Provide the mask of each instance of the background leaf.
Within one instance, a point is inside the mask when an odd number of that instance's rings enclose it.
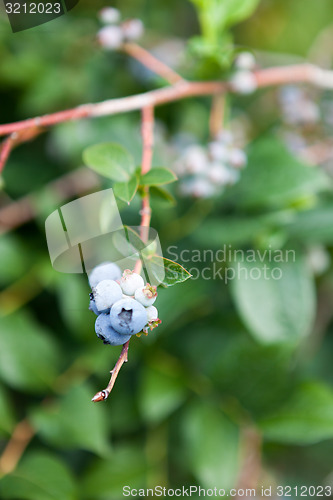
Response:
[[[280,142],[273,138],[263,138],[250,148],[248,156],[248,166],[243,172],[239,182],[229,190],[228,199],[237,200],[237,204],[243,208],[248,208],[274,206],[284,206],[300,198],[312,196],[328,187],[329,182],[324,173],[318,169],[314,169],[304,165],[283,146]]]
[[[310,333],[314,319],[315,309],[315,296],[314,283],[303,259],[297,256],[295,262],[291,261],[279,262],[270,261],[258,262],[238,261],[234,266],[236,278],[231,283],[232,294],[239,313],[248,329],[257,340],[264,343],[285,342],[296,343]],[[274,279],[272,274],[274,268],[279,272],[273,275],[282,277],[279,279]],[[264,265],[268,269],[265,280]]]
[[[183,428],[185,444],[192,471],[201,485],[207,488],[214,488],[214,487],[226,489],[232,487],[237,476],[239,463],[238,430],[224,415],[218,408],[206,402],[203,406],[199,401],[188,408],[188,412],[184,415]]]
[[[84,150],[83,155],[83,159],[85,164],[100,174],[115,181],[124,182],[128,182],[134,172],[135,168],[134,161],[132,157],[125,148],[118,144],[114,143],[102,143],[91,146]]]
[[[10,316],[0,318],[0,378],[12,387],[31,392],[42,393],[49,388],[57,375],[60,363],[60,351],[55,341],[46,330],[39,324],[27,313],[20,312]]]
[[[91,399],[94,394],[94,389],[86,385],[73,386],[63,397],[56,401],[32,411],[31,417],[39,435],[46,441],[54,446],[66,449],[73,449],[78,448],[91,451],[100,455],[104,455],[108,454],[110,447],[108,439],[108,425],[106,417],[106,407],[101,405],[92,404]]]
[[[123,487],[128,484],[132,488],[144,488],[147,480],[147,473],[148,469],[144,452],[141,448],[132,445],[117,448],[108,460],[99,460],[85,472],[81,486],[81,498],[90,500],[91,498],[117,500],[123,495]]]
[[[15,421],[13,408],[8,396],[7,392],[2,384],[0,384],[0,434],[10,434],[14,428]]]
[[[49,453],[41,452],[33,452],[24,457],[21,463],[13,473],[0,479],[0,489],[1,497],[7,499],[38,500],[77,500],[77,494],[74,480],[66,465],[57,457]]]
[[[183,381],[180,374],[174,369],[165,370],[160,366],[151,367],[147,366],[142,377],[140,389],[138,395],[138,400],[141,413],[143,417],[147,422],[156,423],[164,419],[181,405],[184,400],[186,393]]]
[[[328,439],[333,437],[333,393],[332,388],[319,382],[306,382],[299,386],[287,400],[285,404],[274,413],[268,416],[261,421],[261,427],[266,438],[273,441],[298,444],[308,444],[315,443],[323,439]]]

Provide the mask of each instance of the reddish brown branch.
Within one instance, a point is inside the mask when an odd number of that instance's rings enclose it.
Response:
[[[84,118],[111,115],[137,110],[149,106],[154,107],[186,98],[197,96],[220,94],[226,91],[233,91],[232,86],[229,82],[215,81],[194,82],[181,81],[171,86],[141,94],[116,99],[112,99],[93,104],[86,104],[75,108],[14,123],[0,125],[0,136],[6,135],[33,127],[48,127],[62,122]],[[276,67],[253,72],[258,87],[264,87],[299,82],[310,83],[325,88],[333,88],[333,72],[321,69],[309,64]]]
[[[1,145],[0,156],[0,174],[2,171],[7,161],[11,151],[14,145],[14,141],[15,133],[12,133],[10,136],[5,139]]]
[[[6,135],[15,132],[33,127],[47,127],[64,122],[89,117],[94,117],[118,114],[141,109],[148,106],[156,106],[190,97],[204,95],[211,95],[222,92],[228,89],[228,83],[212,81],[202,82],[188,82],[184,81],[174,85],[140,94],[116,99],[112,99],[93,104],[87,104],[64,111],[59,112],[8,124],[0,125],[0,136]]]
[[[211,138],[215,138],[223,127],[223,120],[225,109],[225,94],[218,94],[213,96],[212,101],[210,116],[209,125]]]
[[[154,128],[154,108],[149,106],[142,109],[142,117],[141,130],[143,143],[142,156],[141,174],[145,174],[151,169],[153,150]],[[114,368],[111,372],[111,377],[107,388],[95,394],[91,401],[95,402],[104,401],[109,397],[119,372],[122,366],[128,359],[128,351],[130,339],[124,345],[122,349],[121,354]],[[146,186],[143,193],[142,204],[140,230],[140,236],[142,240],[146,242],[148,239],[148,234],[150,223],[151,213],[149,191],[149,187]],[[135,272],[140,273],[141,267],[141,260],[138,260],[135,267]]]
[[[142,137],[143,143],[141,174],[145,175],[151,169],[153,151],[154,133],[154,107],[147,107],[142,109]],[[149,186],[145,186],[142,203],[141,217],[141,221],[140,225],[141,229],[141,238],[146,242],[148,238],[148,229],[144,229],[150,227],[151,214],[149,190]]]
[[[237,486],[237,490],[255,489],[257,488],[262,470],[261,456],[262,450],[262,438],[257,428],[245,426],[242,431],[241,437],[242,453],[243,457],[242,464]],[[237,499],[242,498],[239,496],[234,497]]]
[[[21,143],[26,142],[31,140],[44,131],[38,127],[32,127],[34,128],[29,128],[20,132],[12,132],[3,142],[1,146],[0,153],[0,173],[2,172],[11,152],[15,147]]]
[[[111,372],[111,377],[107,387],[103,390],[96,393],[92,400],[93,402],[97,402],[106,400],[109,396],[112,390],[119,372],[123,364],[128,361],[128,351],[130,339],[123,346],[121,353],[114,368]]]
[[[26,448],[35,434],[35,431],[27,419],[26,419],[17,424],[9,441],[0,458],[0,475],[10,474],[16,467],[18,463]]]
[[[140,46],[134,43],[127,43],[122,46],[124,52],[128,54],[128,55],[142,63],[144,66],[160,76],[172,85],[185,80],[181,76],[168,66],[156,58],[146,50]]]
[[[99,186],[100,182],[98,176],[90,169],[82,167],[50,183],[46,186],[46,191],[57,197],[57,201],[60,203],[76,195],[84,193]],[[38,193],[33,193],[13,202],[12,202],[0,209],[0,235],[18,227],[23,224],[28,222],[34,218],[37,214],[36,197],[38,200]]]

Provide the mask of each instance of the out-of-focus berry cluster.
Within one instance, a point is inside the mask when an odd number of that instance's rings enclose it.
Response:
[[[141,20],[137,19],[129,19],[121,22],[121,14],[117,9],[110,7],[104,7],[99,13],[99,18],[105,26],[98,31],[97,38],[101,46],[109,50],[118,50],[124,43],[138,40],[144,34],[144,26]]]
[[[333,109],[331,101],[325,102],[325,96],[323,97],[318,90],[308,89],[306,87],[289,85],[280,89],[278,96],[282,118],[282,123],[279,132],[281,137],[291,152],[311,164],[324,166],[328,173],[333,174],[332,155],[332,142],[331,138],[333,121]]]
[[[132,335],[148,334],[148,328],[152,329],[160,324],[157,308],[153,305],[157,297],[156,287],[144,282],[143,277],[132,271],[126,269],[122,275],[120,268],[115,264],[108,261],[95,267],[89,274],[89,282],[91,289],[89,309],[97,315],[95,326],[96,335],[106,344],[115,345],[122,345],[128,341]]]
[[[235,184],[238,180],[240,176],[240,170],[246,166],[247,160],[245,152],[235,145],[233,134],[229,131],[221,131],[216,137],[214,141],[210,142],[206,148],[200,145],[188,145],[174,164],[174,169],[180,180],[180,193],[184,196],[190,196],[198,198],[209,198],[220,195],[226,186]]]

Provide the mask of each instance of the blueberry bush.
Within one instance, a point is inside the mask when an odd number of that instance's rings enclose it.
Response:
[[[0,286],[0,498],[18,500],[117,500],[130,490],[135,498],[158,486],[170,491],[178,488],[237,489],[239,499],[251,488],[260,499],[262,488],[272,488],[270,497],[332,496],[333,410],[333,314],[333,160],[331,135],[333,130],[332,7],[330,0],[314,3],[302,0],[169,0],[108,2],[85,0],[63,16],[40,26],[13,34],[4,12],[0,12]],[[148,278],[139,259],[124,269],[110,257],[82,273],[61,273],[52,267],[45,237],[45,220],[60,207],[83,196],[113,188],[123,223],[139,249],[148,248]],[[156,229],[163,251],[163,258],[156,251],[149,227]],[[162,272],[165,276],[155,283],[149,278]],[[101,211],[101,226],[109,214]]]

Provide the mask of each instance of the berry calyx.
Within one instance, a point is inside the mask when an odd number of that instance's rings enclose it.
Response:
[[[157,297],[157,295],[156,286],[151,286],[148,282],[145,287],[141,288],[138,288],[135,292],[134,296],[137,301],[146,307],[151,306],[155,301]]]

